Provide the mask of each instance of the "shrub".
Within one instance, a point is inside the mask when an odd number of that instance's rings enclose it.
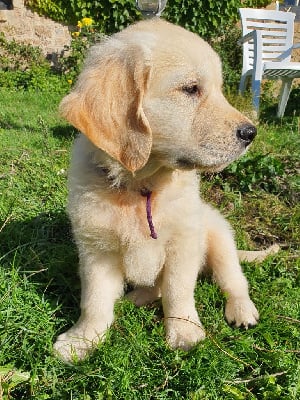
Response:
[[[72,84],[81,70],[86,53],[88,49],[91,45],[96,43],[104,35],[100,34],[95,26],[92,18],[83,17],[77,24],[77,30],[72,33],[72,38],[70,46],[65,46],[64,56],[59,58],[56,68],[59,73],[64,75],[68,82]]]
[[[77,1],[73,0],[27,0],[26,5],[38,12],[58,21],[74,24],[83,17],[92,17],[96,23],[100,32],[109,34],[122,29],[134,21],[138,19],[140,14],[136,8],[133,0],[111,0],[91,1],[81,0]],[[220,0],[205,0],[201,1],[195,0],[169,0],[164,15],[166,19],[197,33],[206,38],[213,37],[219,34],[223,28],[238,20],[238,8],[242,6],[247,7],[262,7],[270,3],[272,0],[230,0],[226,1]]]
[[[61,22],[72,22],[72,19],[74,19],[74,16],[71,11],[70,5],[70,1],[66,0],[60,0],[56,1],[48,0],[25,0],[25,5],[34,11],[42,15],[44,15],[56,21]]]
[[[241,47],[237,45],[237,41],[241,38],[241,29],[235,24],[229,26],[225,28],[220,36],[209,41],[212,46],[219,55],[222,61],[223,69],[223,78],[225,90],[229,92],[232,88],[236,94],[241,74],[242,66],[242,52]]]
[[[208,39],[219,36],[226,28],[234,23],[239,19],[238,10],[239,7],[262,7],[270,3],[270,0],[230,0],[226,1],[218,0],[206,0],[202,1],[188,0],[170,0],[167,6],[165,14],[168,20],[184,27],[189,30],[197,33],[204,38]]]
[[[122,29],[139,18],[140,13],[135,6],[134,1],[126,0],[111,0],[91,1],[81,0],[77,1],[73,0],[60,0],[56,1],[48,0],[27,0],[24,4],[40,14],[45,15],[57,21],[75,25],[77,21],[85,17],[92,17],[97,23],[98,31],[108,34],[110,34]]]
[[[39,48],[24,44],[20,44],[13,40],[11,41],[7,41],[3,33],[0,33],[0,68],[2,71],[15,70],[19,70],[23,71],[35,64],[40,64],[38,65],[44,66],[48,64],[45,60],[45,58]]]
[[[280,159],[270,154],[254,154],[248,153],[239,160],[231,164],[223,171],[218,174],[216,178],[222,188],[226,190],[238,190],[242,192],[247,192],[255,190],[263,190],[269,193],[278,194],[290,188],[287,179],[286,167]]]
[[[6,40],[2,33],[0,36],[0,87],[31,90],[49,90],[57,92],[61,92],[67,88],[67,84],[62,81],[59,76],[52,69],[49,62],[47,61],[39,48],[33,46]]]

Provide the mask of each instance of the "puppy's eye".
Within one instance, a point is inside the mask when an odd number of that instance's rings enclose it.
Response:
[[[200,93],[200,89],[197,84],[191,84],[193,85],[188,85],[183,87],[182,90],[185,93],[192,96],[199,95]]]

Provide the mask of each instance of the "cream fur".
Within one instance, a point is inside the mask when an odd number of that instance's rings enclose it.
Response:
[[[248,294],[248,285],[240,266],[231,228],[219,213],[199,198],[199,180],[195,169],[214,171],[220,170],[243,153],[247,146],[236,136],[237,128],[251,122],[227,103],[222,94],[221,64],[218,57],[208,44],[192,33],[158,19],[139,23],[128,28],[93,48],[74,90],[61,103],[62,114],[83,133],[75,142],[69,176],[69,191],[68,210],[80,256],[81,298],[81,316],[73,327],[58,337],[54,349],[64,361],[72,361],[73,357],[82,358],[103,339],[106,331],[113,321],[114,302],[123,295],[124,282],[129,282],[137,288],[127,296],[140,306],[162,296],[167,341],[172,348],[188,349],[206,336],[194,303],[194,290],[199,272],[208,264],[216,281],[227,295],[225,314],[228,322],[247,327],[257,323],[258,313]],[[146,216],[146,199],[140,193],[145,188],[152,192],[151,205],[154,225],[158,235],[157,239],[151,238]]]

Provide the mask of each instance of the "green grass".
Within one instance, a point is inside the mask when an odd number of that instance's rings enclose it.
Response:
[[[261,313],[260,323],[249,331],[231,329],[223,318],[224,298],[217,287],[208,279],[200,278],[195,295],[201,319],[208,333],[207,339],[189,352],[171,351],[165,343],[162,311],[160,303],[138,309],[123,299],[116,306],[116,319],[107,336],[107,340],[85,361],[75,366],[65,365],[52,355],[52,344],[58,334],[72,325],[79,315],[79,281],[77,275],[77,256],[65,211],[66,191],[66,171],[69,161],[69,152],[75,131],[57,116],[57,106],[60,99],[59,94],[11,92],[2,90],[0,117],[0,316],[0,373],[3,399],[73,399],[97,400],[103,399],[296,399],[300,397],[299,335],[300,331],[299,255],[297,249],[299,239],[299,118],[286,117],[279,121],[266,120],[260,124],[258,138],[247,155],[220,175],[203,178],[204,197],[219,208],[230,221],[235,229],[239,246],[245,248],[260,248],[275,242],[282,245],[282,251],[261,264],[244,264],[244,270],[250,282],[251,295]]]

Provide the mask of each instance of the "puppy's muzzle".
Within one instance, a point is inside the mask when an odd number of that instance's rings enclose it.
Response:
[[[257,133],[257,129],[253,125],[249,124],[244,124],[237,128],[236,135],[239,140],[247,147],[253,140]]]

